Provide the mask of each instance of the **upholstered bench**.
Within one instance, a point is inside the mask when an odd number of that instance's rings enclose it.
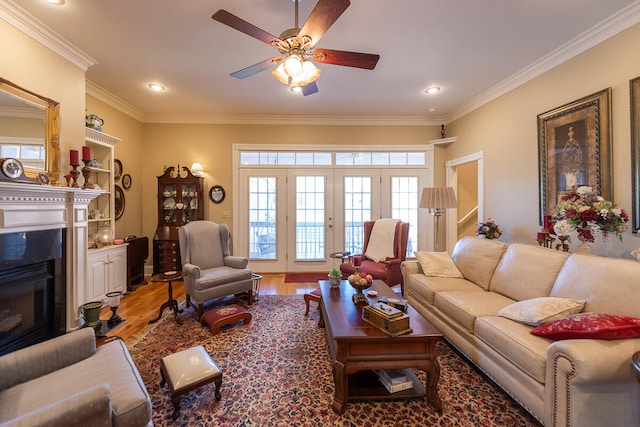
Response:
[[[170,355],[165,357],[161,360],[161,388],[167,382],[171,393],[174,409],[172,417],[175,421],[179,415],[181,399],[182,394],[190,391],[212,382],[215,382],[215,399],[219,401],[221,399],[220,390],[222,379],[222,373],[203,346],[196,346]]]
[[[241,320],[243,320],[245,325],[251,322],[252,316],[245,308],[235,304],[230,305],[214,309],[207,312],[202,316],[201,321],[209,326],[212,334],[216,335],[220,332],[220,328],[224,325],[232,325]]]

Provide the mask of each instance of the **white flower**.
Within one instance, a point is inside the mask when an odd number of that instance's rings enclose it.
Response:
[[[623,211],[619,208],[612,208],[611,211],[615,216],[620,216],[622,212]]]
[[[582,196],[594,193],[593,192],[593,188],[588,186],[582,186],[578,188],[577,187],[576,193],[581,196]]]
[[[554,230],[556,235],[561,236],[566,236],[570,234],[573,230],[573,226],[566,220],[562,220],[557,222],[556,222],[553,227]]]
[[[608,215],[608,210],[606,209],[601,209],[600,212],[600,216],[603,216],[601,217],[606,218]]]

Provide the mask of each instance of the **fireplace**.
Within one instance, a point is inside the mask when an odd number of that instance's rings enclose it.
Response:
[[[0,234],[0,356],[65,333],[67,328],[66,321],[65,239],[65,229],[45,230]]]

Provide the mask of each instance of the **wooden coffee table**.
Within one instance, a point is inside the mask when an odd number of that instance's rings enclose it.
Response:
[[[322,295],[320,304],[321,312],[320,326],[325,327],[332,361],[335,387],[335,395],[332,405],[333,410],[339,414],[344,413],[348,401],[360,400],[410,398],[426,396],[427,402],[438,411],[442,412],[442,403],[437,391],[440,372],[435,346],[443,334],[410,306],[407,312],[410,317],[410,326],[414,332],[392,338],[384,332],[362,320],[362,306],[355,305],[352,300],[352,295],[356,290],[346,281],[342,281],[340,288],[331,288],[328,281],[321,280],[319,285]],[[411,375],[414,382],[413,389],[392,393],[388,392],[371,371],[375,369],[398,369],[401,368],[415,368],[427,372],[427,382],[426,389],[415,375]],[[369,290],[376,290],[379,296],[395,297],[393,290],[380,280],[375,280]],[[371,303],[377,302],[377,297],[368,297]]]

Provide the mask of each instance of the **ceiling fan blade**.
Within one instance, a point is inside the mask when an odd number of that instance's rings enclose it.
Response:
[[[219,9],[211,18],[250,36],[272,46],[274,41],[279,40],[279,38],[249,23],[225,10]]]
[[[303,45],[303,37],[308,35],[311,39],[311,44],[307,48],[313,47],[321,38],[324,34],[331,26],[350,5],[350,0],[319,0],[309,16],[298,34],[298,39]]]
[[[315,93],[318,92],[318,88],[315,81],[314,81],[302,87],[302,92],[304,97],[305,96],[310,95]]]
[[[262,71],[266,70],[270,68],[277,62],[281,60],[280,56],[270,58],[253,65],[237,71],[230,75],[236,78],[243,79],[249,77]]]
[[[344,66],[373,70],[376,66],[381,55],[328,49],[323,49],[319,48],[314,50],[313,55],[313,60],[322,63]]]

